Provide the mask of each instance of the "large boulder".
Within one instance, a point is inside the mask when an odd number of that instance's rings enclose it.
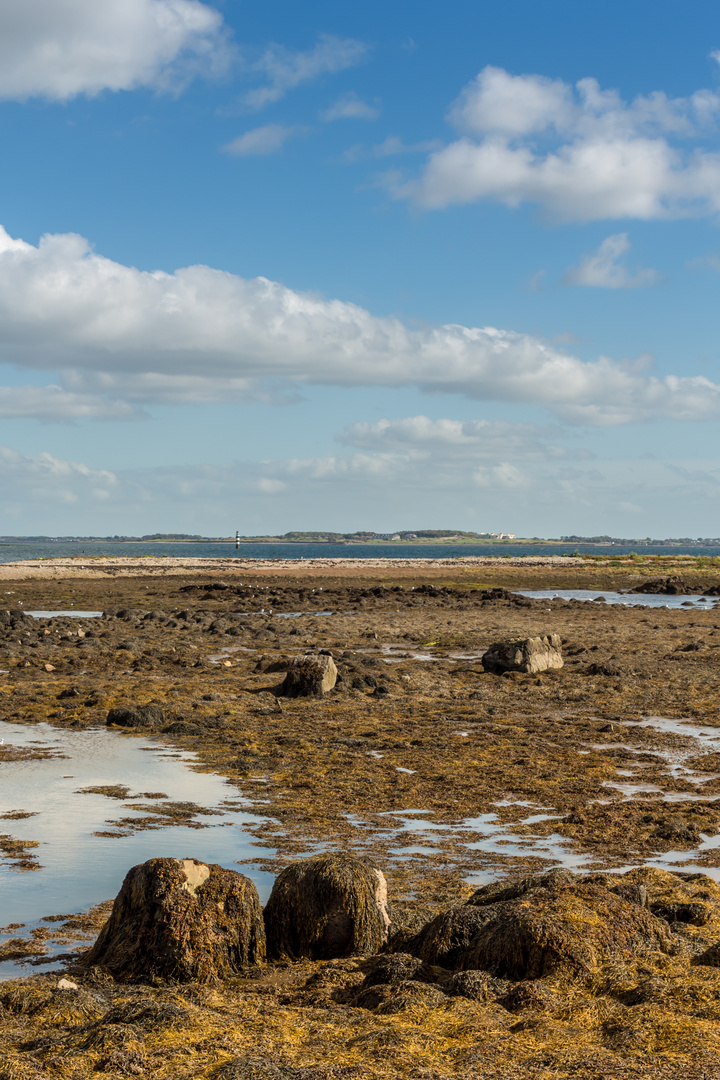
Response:
[[[533,674],[549,670],[555,670],[563,667],[560,636],[556,634],[546,635],[510,642],[500,642],[491,645],[482,657],[483,668],[487,671],[498,674],[515,671]]]
[[[324,653],[318,654],[309,654],[293,659],[289,665],[285,679],[282,684],[279,692],[282,696],[291,697],[321,697],[326,693],[334,688],[337,680],[337,668],[331,655]]]
[[[292,864],[283,871],[276,880],[264,913],[269,958],[298,958],[328,959],[353,955],[375,954],[386,941],[390,922],[387,910],[387,885],[383,873],[366,859],[344,854],[327,854]]]
[[[482,887],[462,906],[440,915],[402,948],[430,964],[440,964],[456,970],[484,970],[496,977],[517,980],[535,980],[556,973],[572,978],[586,976],[598,965],[608,961],[626,961],[647,951],[666,952],[673,949],[669,925],[646,909],[647,896],[639,889],[624,888],[599,875],[589,879],[561,869],[506,885],[502,883]]]
[[[107,969],[119,982],[144,982],[160,980],[209,982],[229,977],[247,966],[263,962],[265,958],[265,937],[262,913],[255,884],[241,874],[214,864],[205,864],[194,859],[155,858],[130,869],[115,900],[110,918],[82,963]]]

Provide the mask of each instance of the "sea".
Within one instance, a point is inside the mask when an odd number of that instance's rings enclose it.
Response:
[[[241,543],[237,550],[234,541],[214,542],[114,542],[50,540],[24,541],[0,541],[0,563],[63,557],[139,557],[220,558],[298,560],[323,558],[388,559],[457,559],[465,557],[504,557],[570,555],[574,553],[611,556],[634,553],[671,556],[681,555],[720,557],[720,541],[714,545],[672,545],[541,543],[453,544],[421,545],[394,543],[381,544],[303,543]]]

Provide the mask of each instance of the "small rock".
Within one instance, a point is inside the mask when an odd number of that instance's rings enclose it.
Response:
[[[492,644],[481,658],[485,670],[497,674],[501,674],[508,671],[514,671],[532,674],[548,670],[556,670],[563,667],[560,635],[552,634],[547,636],[530,638],[512,642],[501,642]]]
[[[117,726],[130,728],[139,727],[157,728],[162,726],[166,719],[163,709],[156,705],[149,704],[135,707],[122,706],[111,709],[108,713],[106,721],[107,726]]]
[[[180,720],[172,723],[162,729],[163,733],[179,736],[196,736],[202,734],[202,728],[198,725],[184,720]]]
[[[293,697],[321,697],[326,693],[334,688],[337,681],[337,669],[332,656],[325,654],[307,654],[293,660],[289,667],[285,678],[279,690],[280,696]]]
[[[64,978],[62,978],[58,981],[56,989],[61,990],[75,990],[79,989],[79,985],[71,980]]]
[[[48,672],[52,672],[56,670],[55,666],[49,663],[47,663],[43,665],[45,671]]]

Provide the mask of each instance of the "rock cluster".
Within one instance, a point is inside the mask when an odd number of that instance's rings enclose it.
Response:
[[[709,584],[707,588],[697,584],[689,583],[678,575],[669,575],[669,576],[647,581],[629,590],[633,593],[656,595],[679,595],[700,594],[708,596],[715,596],[720,595],[720,587],[716,584]]]
[[[366,859],[350,855],[329,854],[291,864],[277,879],[263,917],[254,883],[240,873],[193,859],[156,858],[132,868],[126,876],[109,919],[83,963],[107,969],[118,982],[187,981],[209,982],[224,979],[266,959],[266,931],[270,958],[325,959],[376,953],[388,938],[387,885],[383,873]]]
[[[495,977],[513,980],[540,979],[560,970],[567,975],[587,975],[598,963],[630,959],[637,951],[651,947],[663,952],[670,949],[669,925],[646,908],[648,894],[638,887],[630,890],[630,883],[611,888],[601,874],[584,878],[563,869],[510,884],[492,884],[479,889],[464,905],[439,914],[402,948],[428,963],[455,970],[485,970]]]

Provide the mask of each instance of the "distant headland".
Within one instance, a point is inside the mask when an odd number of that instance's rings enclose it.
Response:
[[[704,547],[710,545],[720,545],[720,538],[624,538],[607,535],[586,536],[573,534],[556,537],[520,537],[508,532],[476,532],[463,530],[435,529],[380,533],[372,531],[359,531],[348,533],[325,531],[292,531],[279,535],[248,535],[210,536],[195,534],[162,532],[140,535],[108,535],[104,536],[84,535],[0,535],[1,544],[41,542],[149,543],[199,543],[286,544],[401,545],[441,545],[516,544],[520,546],[530,544],[572,544],[601,545],[610,547],[634,545],[641,549],[679,545]]]

